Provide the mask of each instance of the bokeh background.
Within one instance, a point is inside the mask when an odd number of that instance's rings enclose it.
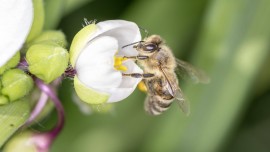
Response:
[[[111,112],[94,112],[90,114],[83,113],[74,102],[72,95],[74,91],[72,81],[66,80],[62,83],[59,94],[66,111],[66,124],[64,130],[53,145],[52,152],[72,152],[76,151],[81,152],[228,152],[270,152],[270,146],[270,34],[270,0],[264,0],[140,0],[45,0],[46,12],[46,29],[55,28],[60,29],[66,34],[69,44],[77,32],[82,28],[83,18],[100,21],[112,19],[123,19],[135,22],[141,27],[145,28],[152,34],[158,34],[162,36],[178,58],[189,62],[203,70],[211,77],[211,83],[207,85],[196,85],[182,80],[180,84],[191,104],[191,114],[188,118],[180,111],[176,104],[172,105],[170,109],[161,116],[153,117],[146,114],[143,109],[145,94],[137,90],[124,101],[114,104]],[[56,122],[51,118],[56,118],[55,113],[53,113],[38,125],[45,130]]]

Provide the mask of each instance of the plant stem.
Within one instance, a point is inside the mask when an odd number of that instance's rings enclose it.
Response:
[[[50,137],[53,139],[59,134],[62,129],[63,128],[65,119],[64,114],[64,110],[60,100],[58,98],[51,87],[47,84],[46,84],[39,79],[37,78],[35,78],[35,82],[37,86],[38,86],[41,91],[51,98],[51,99],[54,103],[57,111],[58,117],[58,122],[56,126],[50,133]]]
[[[41,112],[46,104],[48,99],[48,95],[43,92],[42,91],[39,99],[35,107],[26,123],[26,125],[28,125],[32,123],[37,117]]]

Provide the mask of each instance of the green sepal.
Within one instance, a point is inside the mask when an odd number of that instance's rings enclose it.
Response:
[[[68,65],[69,55],[66,49],[51,41],[47,41],[49,42],[45,42],[32,45],[28,50],[26,55],[26,59],[29,65],[28,69],[29,69],[30,73],[41,79],[46,83],[50,83],[51,82],[63,74]]]
[[[95,24],[91,24],[86,26],[77,33],[74,37],[71,44],[70,49],[70,61],[72,66],[75,67],[76,62],[78,57],[85,46],[89,40],[89,37],[94,34],[97,29],[97,26]]]
[[[20,60],[20,52],[18,51],[6,64],[1,67],[0,68],[0,75],[1,75],[7,70],[11,68],[16,67]]]
[[[29,93],[32,90],[33,86],[33,82],[32,78],[21,70],[19,69],[12,69],[7,71],[3,74],[3,75],[1,80],[2,84],[1,94],[8,98],[10,102],[17,100],[23,97]]]
[[[109,95],[105,93],[98,92],[93,89],[90,88],[86,86],[79,80],[77,76],[75,76],[74,79],[74,84],[75,90],[79,98],[83,101],[89,104],[103,104],[107,102],[109,97]]]

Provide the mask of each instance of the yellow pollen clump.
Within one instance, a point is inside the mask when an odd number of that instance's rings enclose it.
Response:
[[[126,58],[117,56],[114,56],[114,67],[116,70],[123,71],[127,71],[127,67],[123,65],[122,64],[124,60],[125,62]]]
[[[147,88],[144,82],[142,81],[140,81],[137,87],[138,87],[139,90],[146,93],[147,92]]]

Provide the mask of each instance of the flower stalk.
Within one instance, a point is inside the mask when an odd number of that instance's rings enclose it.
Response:
[[[65,118],[64,113],[64,109],[61,103],[61,102],[56,95],[51,87],[47,84],[46,84],[39,79],[37,78],[35,78],[35,83],[39,89],[49,97],[54,102],[58,117],[58,121],[55,128],[51,131],[49,132],[51,140],[52,139],[53,139],[59,134],[62,129],[64,125]]]
[[[48,95],[46,93],[42,92],[41,92],[39,100],[38,100],[36,105],[31,114],[25,125],[28,125],[32,123],[38,116],[42,111],[46,104],[48,99]]]

